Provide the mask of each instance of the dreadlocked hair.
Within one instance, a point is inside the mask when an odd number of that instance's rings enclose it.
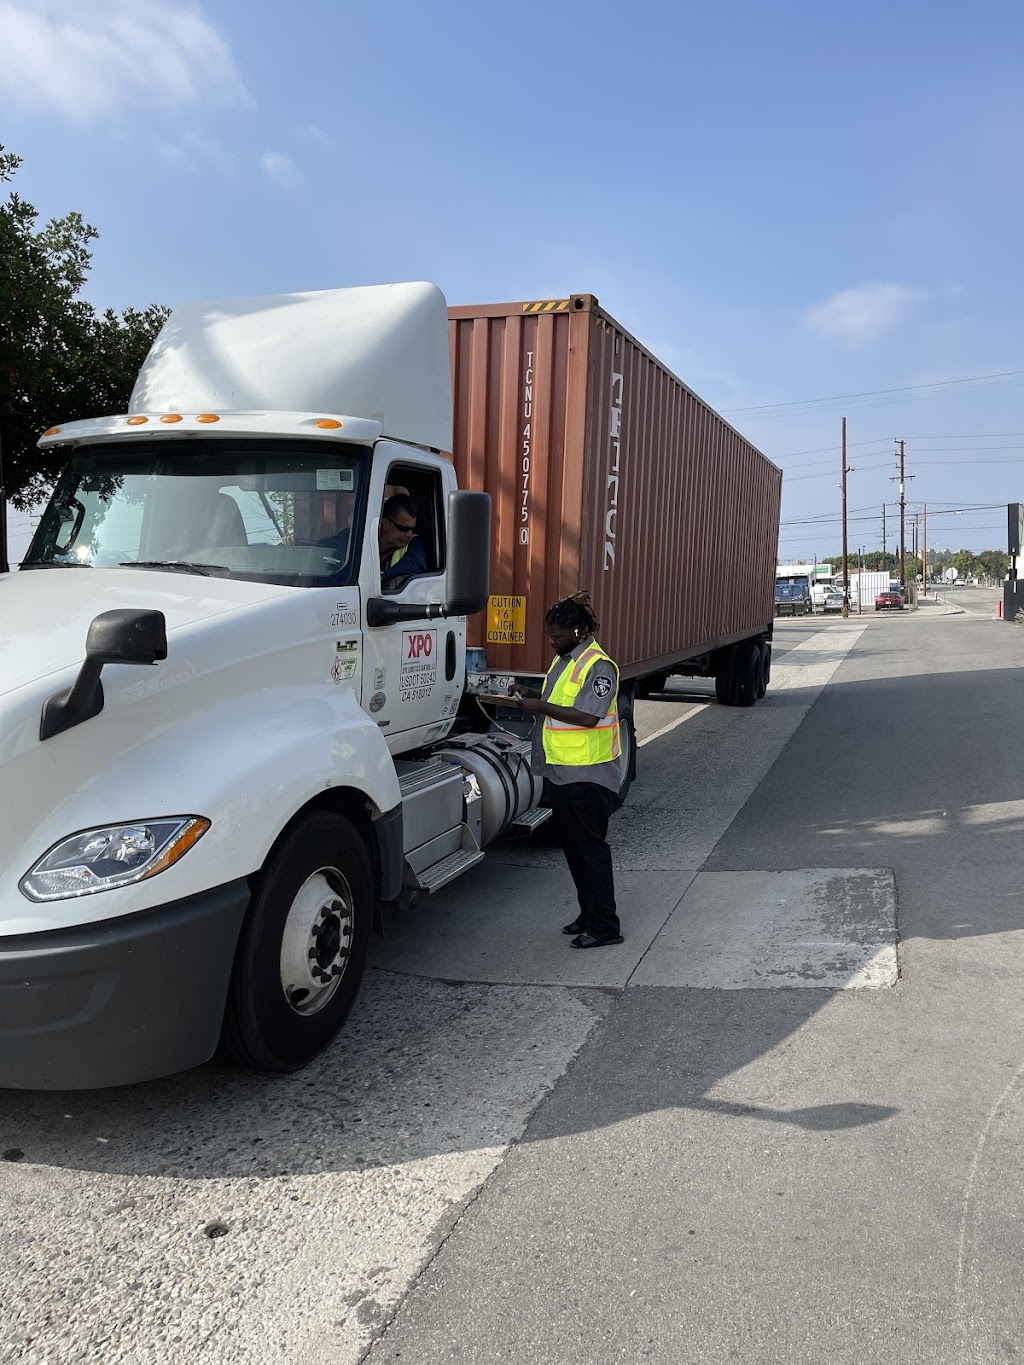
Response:
[[[546,614],[544,623],[578,630],[582,633],[594,634],[599,630],[600,624],[596,617],[589,593],[585,591],[579,591],[554,604]]]

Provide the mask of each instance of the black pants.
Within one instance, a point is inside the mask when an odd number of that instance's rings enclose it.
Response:
[[[606,838],[609,819],[615,804],[615,796],[610,790],[592,782],[581,782],[562,785],[549,783],[548,787],[553,814],[563,849],[577,892],[583,929],[598,938],[619,935],[620,929],[615,900],[611,851]]]

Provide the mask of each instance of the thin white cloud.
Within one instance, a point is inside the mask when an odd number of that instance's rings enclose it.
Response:
[[[111,118],[128,107],[180,108],[212,103],[241,103],[249,101],[228,45],[198,6],[177,4],[172,0],[0,0],[0,94],[20,108],[49,110],[79,123]]]
[[[299,127],[297,131],[300,135],[309,139],[323,146],[329,145],[332,140],[327,132],[316,123],[309,123]]]
[[[281,186],[289,189],[297,187],[301,182],[303,177],[299,168],[293,161],[283,154],[272,151],[265,151],[260,160],[260,165],[267,176]]]
[[[162,160],[172,168],[192,172],[197,169],[195,162],[182,146],[158,139],[156,146],[157,153]]]
[[[919,304],[928,297],[927,292],[896,284],[875,283],[838,292],[805,312],[804,321],[811,331],[847,350],[862,349],[904,323]]]
[[[222,175],[231,175],[236,169],[235,158],[218,140],[196,130],[184,130],[177,142],[171,142],[165,139],[158,139],[155,144],[157,153],[164,162],[172,168],[191,173],[196,172],[205,166],[211,167]]]

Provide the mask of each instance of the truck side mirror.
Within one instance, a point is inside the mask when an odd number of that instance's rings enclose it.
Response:
[[[467,491],[449,493],[447,531],[448,553],[445,602],[428,604],[402,603],[383,597],[369,597],[366,602],[366,620],[369,627],[387,626],[399,622],[471,615],[486,608],[489,589],[491,501],[489,494]]]
[[[150,665],[167,658],[166,623],[162,611],[117,609],[99,614],[90,624],[86,644],[86,657],[71,688],[54,694],[43,704],[40,725],[40,740],[43,741],[96,715],[103,709],[104,699],[99,673],[107,663]]]
[[[491,497],[485,493],[469,491],[457,491],[450,494],[448,500],[448,565],[446,581],[446,614],[450,616],[467,616],[481,611],[486,607],[489,591],[491,524]]]

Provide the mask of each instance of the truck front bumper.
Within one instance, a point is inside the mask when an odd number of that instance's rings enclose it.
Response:
[[[197,1065],[211,1058],[218,1042],[236,943],[251,893],[242,879],[194,896],[121,919],[38,934],[0,938],[0,1087],[44,1090],[101,1088],[153,1079]]]

